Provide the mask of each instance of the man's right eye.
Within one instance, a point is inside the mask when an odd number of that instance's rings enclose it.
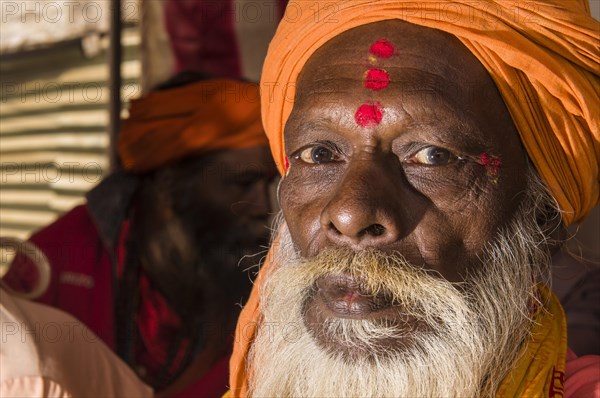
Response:
[[[312,145],[301,150],[295,157],[296,159],[300,159],[306,163],[313,164],[320,164],[330,162],[336,160],[336,156],[333,150],[324,145],[320,144],[315,144],[317,145]]]

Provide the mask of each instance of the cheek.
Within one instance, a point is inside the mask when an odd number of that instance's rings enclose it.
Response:
[[[319,234],[321,210],[325,205],[324,190],[317,185],[312,184],[290,175],[283,180],[280,187],[280,204],[283,215],[289,229],[293,241],[297,249],[301,251],[302,255],[308,255],[312,252],[310,248],[311,244]]]
[[[407,178],[413,187],[429,200],[431,204],[428,216],[421,220],[417,229],[421,251],[426,253],[434,248],[433,253],[425,254],[427,258],[440,258],[440,267],[446,267],[446,259],[455,264],[466,263],[457,267],[457,271],[469,267],[468,263],[477,263],[476,259],[488,242],[494,239],[499,229],[507,224],[512,218],[521,200],[523,189],[522,183],[511,183],[521,178],[516,176],[511,179],[503,178],[493,181],[487,176],[485,168],[478,165],[468,164],[455,170],[451,168],[443,169],[406,169]]]
[[[444,211],[450,222],[462,235],[464,249],[469,253],[476,254],[481,252],[489,242],[495,239],[499,230],[507,225],[513,218],[521,198],[518,192],[511,192],[496,184],[491,184],[484,180],[478,180],[478,184],[474,184],[471,189],[464,191],[463,195],[456,196],[453,201],[438,202],[438,208]]]

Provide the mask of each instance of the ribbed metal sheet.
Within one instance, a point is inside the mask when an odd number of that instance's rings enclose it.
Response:
[[[79,41],[64,43],[54,48],[2,57],[0,61],[1,96],[0,101],[0,236],[26,237],[85,199],[84,194],[99,182],[106,172],[108,164],[108,70],[106,54],[108,43],[104,37],[100,42],[101,52],[92,58],[85,58]],[[123,31],[124,62],[123,67],[123,99],[128,100],[140,94],[139,32],[137,26],[128,26]]]

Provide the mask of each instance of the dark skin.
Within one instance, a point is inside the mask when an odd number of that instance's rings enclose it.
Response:
[[[193,157],[160,169],[145,181],[137,216],[133,228],[138,240],[137,249],[145,269],[181,317],[197,316],[201,302],[209,300],[211,309],[221,316],[231,308],[218,297],[193,298],[194,294],[207,293],[215,282],[219,295],[227,295],[231,297],[229,301],[240,300],[247,295],[251,286],[248,275],[238,263],[243,256],[255,254],[264,249],[269,237],[269,218],[272,212],[269,194],[269,185],[275,175],[274,164],[266,147],[222,151]]]
[[[481,64],[456,38],[446,33],[400,21],[384,21],[352,29],[329,41],[311,57],[299,76],[294,108],[285,128],[285,148],[291,168],[280,187],[280,204],[294,243],[303,256],[311,257],[330,247],[347,247],[357,251],[369,248],[401,253],[413,264],[452,282],[463,282],[472,270],[481,265],[478,256],[499,230],[510,221],[522,198],[526,183],[527,158],[513,122],[493,81]],[[374,319],[379,316],[405,323],[402,313],[382,309],[379,301],[361,301],[364,293],[355,287],[353,281],[343,282],[337,276],[319,281],[316,287],[316,299],[307,303],[305,316],[308,324],[319,324],[328,316]],[[355,111],[367,100],[381,102],[383,117],[378,125],[363,128],[355,120]],[[390,85],[378,92],[364,87],[365,72],[372,68],[384,69],[390,77]],[[374,65],[368,61],[370,45],[383,38],[395,45],[394,55],[389,59],[379,58]],[[483,153],[502,161],[495,177],[480,161]]]
[[[165,167],[146,177],[143,187],[137,217],[132,228],[138,240],[136,248],[143,268],[153,283],[163,294],[175,312],[183,319],[189,336],[203,336],[203,349],[176,380],[158,395],[169,396],[182,390],[195,381],[229,350],[230,340],[240,307],[248,295],[251,287],[251,278],[246,269],[259,262],[257,256],[241,262],[242,256],[255,254],[266,249],[270,233],[268,228],[272,211],[269,192],[271,183],[277,172],[268,147],[242,148],[197,155]]]

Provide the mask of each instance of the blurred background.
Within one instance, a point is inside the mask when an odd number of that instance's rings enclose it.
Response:
[[[113,144],[118,133],[120,118],[127,118],[129,103],[182,70],[202,69],[217,76],[241,77],[258,82],[268,43],[284,10],[287,0],[254,1],[244,0],[223,1],[219,0],[77,0],[73,1],[29,0],[0,0],[0,235],[24,239],[75,206],[85,201],[84,195],[118,165]],[[4,248],[0,260],[0,276],[14,255]],[[223,69],[227,57],[231,66]]]
[[[120,117],[126,118],[129,102],[181,70],[195,66],[185,52],[194,50],[193,36],[187,28],[206,20],[216,21],[226,13],[235,12],[235,33],[239,41],[256,41],[264,44],[239,46],[250,50],[242,52],[237,74],[258,81],[267,41],[272,36],[286,1],[262,1],[234,0],[232,9],[223,9],[224,2],[209,0],[202,2],[212,11],[182,20],[168,0],[75,1],[23,0],[18,1],[0,0],[0,80],[1,84],[0,121],[0,236],[25,238],[84,200],[84,195],[117,165],[112,144],[117,133]],[[570,228],[574,237],[568,243],[574,253],[595,262],[600,261],[600,212],[598,207],[583,225]],[[600,0],[591,0],[590,4],[594,17],[600,20]],[[5,264],[11,260],[11,253],[2,252],[0,275]],[[207,50],[218,51],[220,43],[212,49],[205,46]]]
[[[100,181],[110,167],[109,105],[110,101],[109,74],[109,57],[110,1],[45,2],[35,1],[13,2],[1,0],[2,21],[0,39],[0,71],[2,86],[0,113],[0,154],[1,160],[0,223],[0,235],[24,238],[37,229],[51,222],[64,212],[83,201],[83,195]],[[141,40],[140,7],[136,1],[124,1],[122,5],[122,26],[121,37],[122,109],[126,109],[131,98],[140,95],[141,67],[140,44]]]

